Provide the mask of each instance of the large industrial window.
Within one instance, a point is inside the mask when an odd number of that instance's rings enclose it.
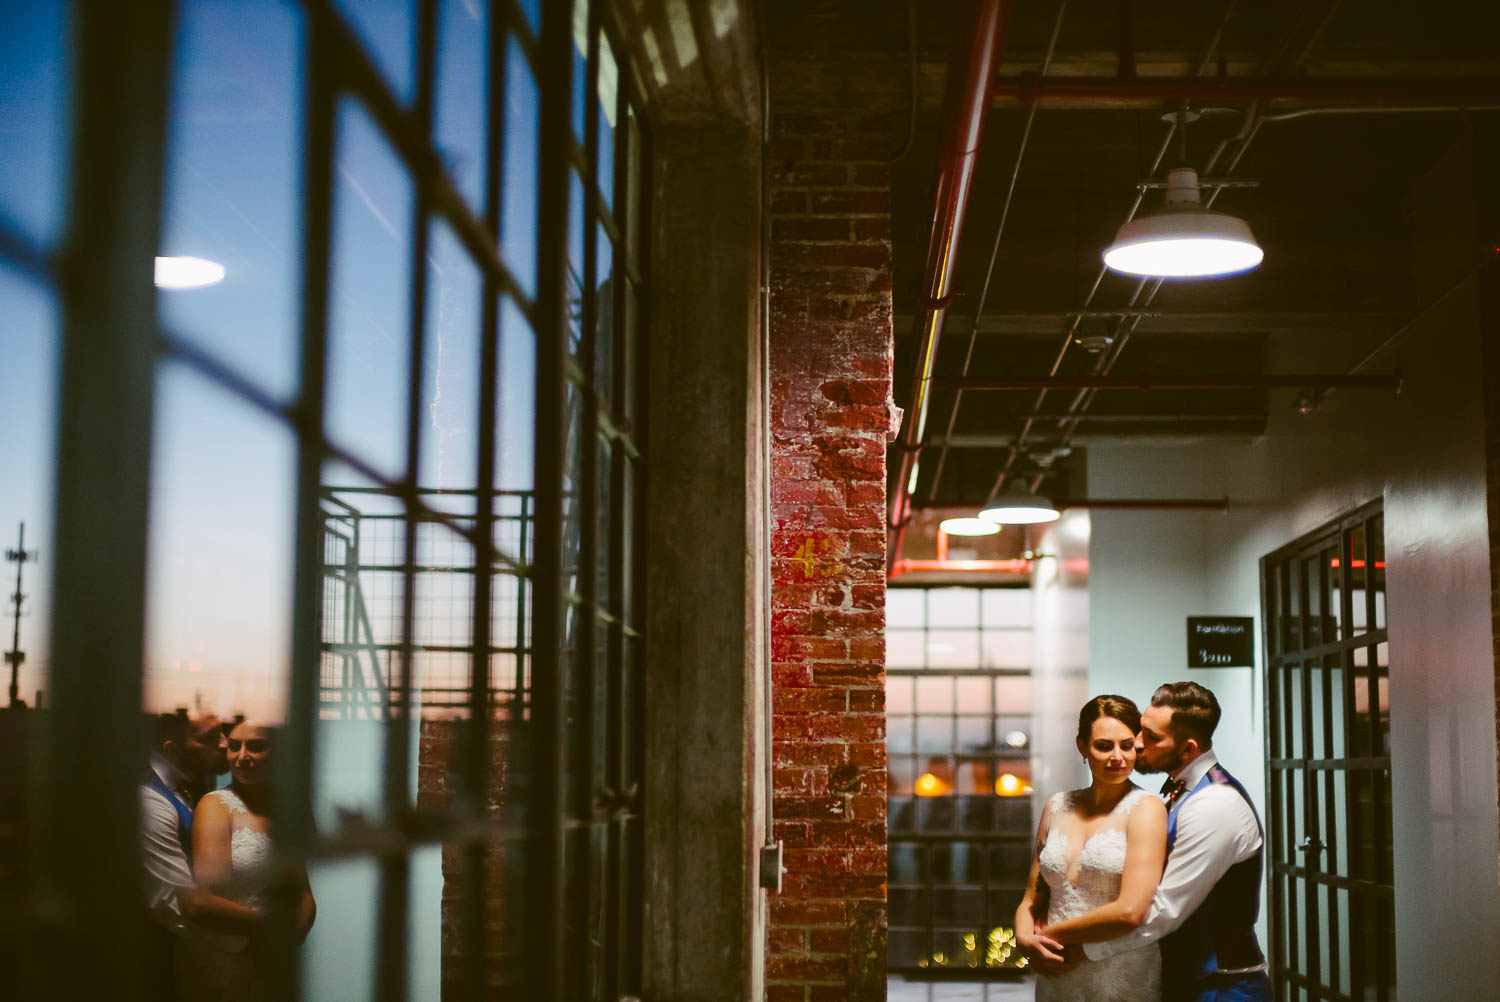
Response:
[[[1389,676],[1383,516],[1378,501],[1266,557],[1261,564],[1267,653],[1268,837],[1270,855],[1271,957],[1278,998],[1310,1002],[1364,999],[1386,1002],[1396,997]]]
[[[931,588],[887,591],[887,737],[889,772],[889,971],[910,977],[974,979],[1015,977],[1022,959],[1013,939],[1014,915],[1025,887],[1034,829],[1031,762],[1033,633],[1032,594],[1028,589]]]
[[[285,999],[623,999],[640,993],[643,437],[649,139],[642,90],[610,5],[591,0],[154,0],[138,4],[26,4],[11,12],[0,52],[6,155],[0,158],[1,425],[0,538],[30,553],[9,710],[0,714],[0,939],[36,998],[131,996],[146,919],[137,870],[142,714],[186,707],[273,724],[275,857],[307,868],[319,916],[299,948],[289,891],[270,901],[263,975]]]

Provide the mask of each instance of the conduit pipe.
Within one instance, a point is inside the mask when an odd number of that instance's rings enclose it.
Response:
[[[1009,11],[1009,0],[974,0],[971,17],[962,22],[954,38],[954,48],[944,105],[944,123],[938,163],[938,181],[918,318],[918,341],[911,394],[901,441],[902,461],[888,510],[887,569],[891,569],[900,545],[930,401],[932,375],[946,309],[952,297],[952,279],[978,152],[991,99],[994,72],[1000,58]]]
[[[1195,375],[1170,374],[1126,376],[1096,375],[1076,377],[1019,377],[934,380],[933,385],[939,389],[962,389],[966,391],[1081,390],[1256,389],[1293,388],[1313,389],[1322,388],[1400,390],[1400,375],[1365,375],[1337,373],[1228,374]],[[1060,420],[1066,421],[1082,419],[1083,413],[1070,413]]]
[[[1230,503],[1228,497],[1211,498],[1057,498],[1052,500],[1053,507],[1059,511],[1072,510],[1180,510],[1227,511]],[[971,510],[981,506],[975,503],[946,500],[937,500],[912,505],[917,510],[964,509]]]
[[[1255,78],[1199,77],[1173,78],[1147,77],[1045,77],[1025,72],[1018,77],[997,82],[993,92],[996,101],[1013,101],[1028,106],[1043,100],[1155,104],[1165,101],[1255,101],[1300,100],[1321,102],[1376,103],[1391,105],[1418,104],[1468,107],[1500,101],[1500,77],[1418,77],[1346,78],[1266,77]]]

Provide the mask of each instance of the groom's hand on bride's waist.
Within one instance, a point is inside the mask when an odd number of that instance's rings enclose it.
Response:
[[[1062,974],[1074,967],[1085,958],[1080,944],[1068,944],[1061,947],[1060,959],[1038,959],[1038,968],[1046,974],[1055,975]]]

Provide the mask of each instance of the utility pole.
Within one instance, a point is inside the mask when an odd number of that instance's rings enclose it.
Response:
[[[24,521],[19,527],[19,537],[17,549],[5,551],[5,560],[17,564],[15,591],[10,597],[13,608],[13,625],[11,649],[4,653],[4,661],[10,668],[9,705],[13,710],[25,705],[18,698],[18,669],[25,659],[25,653],[19,649],[19,631],[24,595],[22,590],[24,566],[28,561],[36,561],[37,551],[26,551],[24,544]]]

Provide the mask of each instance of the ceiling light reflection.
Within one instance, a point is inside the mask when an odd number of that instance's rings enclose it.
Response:
[[[154,284],[159,288],[177,290],[200,288],[217,284],[225,278],[226,270],[223,265],[207,259],[190,256],[157,256],[155,260]]]

